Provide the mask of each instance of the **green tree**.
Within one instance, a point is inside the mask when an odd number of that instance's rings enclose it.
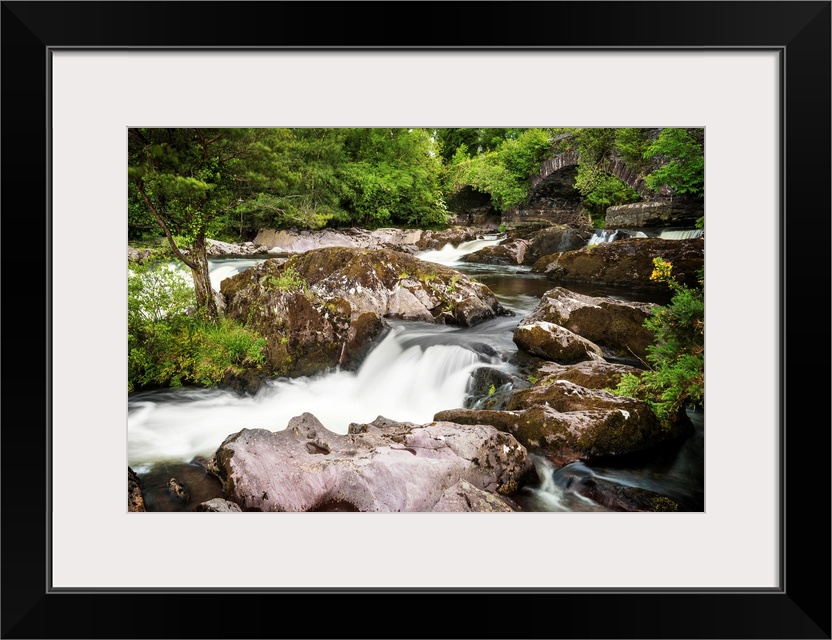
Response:
[[[524,201],[530,187],[530,177],[539,171],[540,163],[552,153],[550,130],[535,128],[531,129],[483,129],[478,132],[494,146],[493,150],[484,150],[486,146],[480,145],[471,154],[465,144],[457,148],[451,160],[448,178],[448,188],[456,191],[468,185],[477,191],[488,194],[496,208],[504,211]]]
[[[589,212],[591,218],[596,221],[596,225],[603,223],[605,212],[609,207],[637,201],[641,198],[633,189],[618,178],[602,170],[595,164],[583,162],[579,164],[574,185],[581,195],[584,209]]]
[[[337,175],[341,186],[341,205],[355,223],[372,228],[393,225],[434,227],[446,224],[447,215],[441,191],[442,162],[431,131],[423,129],[385,128],[346,129],[344,144],[348,158],[339,168]]]
[[[218,312],[210,282],[206,240],[211,232],[229,226],[228,216],[235,216],[240,206],[257,198],[259,194],[286,187],[281,180],[275,149],[285,137],[285,130],[269,129],[136,128],[129,128],[128,133],[128,166],[130,209],[143,204],[164,233],[173,256],[189,267],[193,279],[197,314],[209,321],[218,320]]]
[[[645,182],[649,188],[657,191],[666,185],[679,194],[689,194],[702,197],[704,193],[704,170],[703,129],[664,128],[655,141],[648,146],[644,153],[644,159],[661,161],[661,165],[645,177]]]

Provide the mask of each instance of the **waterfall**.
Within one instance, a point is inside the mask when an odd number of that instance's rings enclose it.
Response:
[[[266,259],[209,259],[209,275],[213,289],[219,291],[222,280],[235,275],[243,271],[264,261]]]
[[[606,242],[611,242],[615,240],[619,233],[619,229],[612,230],[600,229],[595,231],[593,235],[589,240],[587,244],[590,246]]]
[[[627,229],[599,229],[594,232],[587,244],[590,246],[627,238],[642,238],[657,237],[663,239],[675,239],[673,240],[696,238],[703,235],[703,231],[696,229],[649,229],[645,230]]]
[[[486,247],[496,245],[504,239],[503,235],[496,236],[492,235],[476,240],[463,242],[456,247],[449,243],[439,250],[428,250],[416,254],[416,257],[426,261],[433,262],[449,266],[454,265],[463,256]]]
[[[232,392],[215,389],[172,390],[137,394],[128,401],[128,463],[136,469],[160,459],[188,461],[197,456],[209,457],[227,436],[245,428],[261,428],[273,431],[283,430],[291,418],[306,412],[313,413],[329,431],[345,434],[351,422],[369,423],[380,415],[393,420],[423,424],[431,421],[437,411],[463,407],[470,374],[484,362],[474,351],[458,345],[415,340],[402,326],[394,326],[356,372],[336,370],[311,377],[272,379],[255,395],[242,397]]]
[[[688,239],[697,238],[703,235],[703,231],[698,229],[686,230],[679,230],[667,229],[669,230],[664,230],[660,233],[659,237],[663,239]]]

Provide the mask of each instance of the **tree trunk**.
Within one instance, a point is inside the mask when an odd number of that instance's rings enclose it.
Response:
[[[194,242],[191,254],[189,256],[194,265],[191,270],[194,283],[197,305],[197,312],[204,320],[215,321],[219,319],[219,315],[209,275],[209,268],[205,238],[203,234],[199,234]]]

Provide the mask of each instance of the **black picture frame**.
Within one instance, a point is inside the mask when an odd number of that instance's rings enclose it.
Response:
[[[830,638],[830,452],[828,355],[829,351],[830,125],[830,2],[396,2],[3,2],[2,6],[3,168],[2,338],[6,347],[3,360],[2,501],[2,638],[16,638],[489,637],[528,638]],[[166,593],[51,592],[48,573],[49,487],[54,482],[49,455],[50,397],[50,336],[49,229],[49,51],[59,47],[88,48],[339,48],[628,48],[774,49],[779,51],[783,78],[781,276],[782,282],[781,401],[781,588],[773,590],[644,592],[583,590],[574,592],[417,590],[284,593],[223,591]],[[379,28],[373,14],[413,16],[400,27]],[[510,548],[515,556],[533,563],[534,552],[519,541]],[[94,497],[80,498],[79,512],[94,507]]]

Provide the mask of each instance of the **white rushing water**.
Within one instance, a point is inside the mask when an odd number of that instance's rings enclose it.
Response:
[[[284,429],[291,418],[306,412],[313,413],[330,431],[345,434],[350,423],[367,423],[380,416],[394,420],[421,423],[430,422],[438,411],[463,406],[471,374],[476,368],[490,364],[473,351],[454,344],[419,344],[403,326],[394,326],[356,372],[335,371],[311,377],[273,379],[254,396],[239,396],[232,392],[212,389],[169,392],[162,403],[154,393],[137,395],[129,401],[128,426],[128,459],[131,467],[165,459],[188,461],[197,456],[210,456],[227,436],[244,428],[260,428],[276,431]],[[425,336],[433,335],[447,328],[426,325]]]
[[[454,265],[465,255],[489,246],[495,246],[506,237],[501,235],[499,236],[485,236],[484,238],[471,241],[464,242],[455,247],[451,244],[446,244],[443,248],[436,250],[428,250],[416,254],[416,257],[426,261],[433,262],[448,266]]]
[[[388,334],[368,356],[357,372],[334,370],[309,377],[272,379],[255,396],[240,396],[230,391],[215,389],[193,389],[137,394],[128,402],[128,460],[130,465],[140,469],[160,459],[189,461],[198,456],[210,456],[227,436],[243,428],[284,429],[291,418],[306,412],[313,413],[330,431],[345,434],[350,423],[367,423],[380,416],[394,420],[421,423],[430,422],[437,411],[464,406],[471,373],[478,367],[499,364],[457,344],[437,344],[436,338],[454,331],[452,327],[421,325],[415,329],[411,323],[393,326]],[[423,252],[418,258],[451,265],[465,254],[500,242],[500,236],[466,242],[455,248],[449,244],[441,250]],[[218,291],[222,280],[259,263],[261,259],[210,260],[212,286]],[[189,277],[179,264],[171,266]]]
[[[661,239],[686,239],[697,238],[703,235],[703,230],[694,229],[692,230],[663,230],[659,236]]]

